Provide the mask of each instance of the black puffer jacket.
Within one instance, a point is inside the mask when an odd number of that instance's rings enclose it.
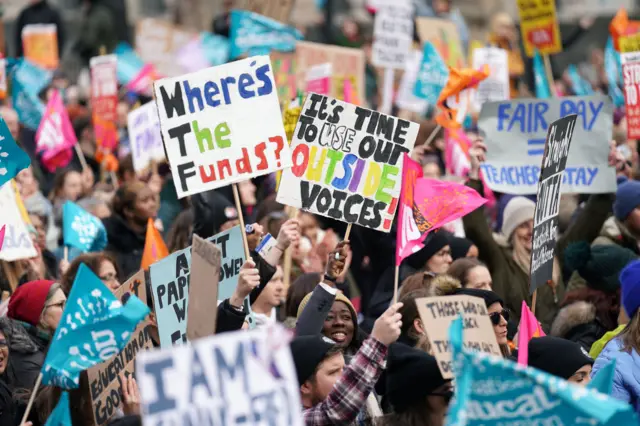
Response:
[[[115,256],[120,272],[120,281],[123,282],[130,277],[140,269],[141,262],[145,245],[146,231],[138,233],[131,229],[124,219],[115,213],[111,216],[103,220],[108,239],[107,251]]]
[[[9,345],[9,362],[4,377],[9,388],[12,391],[23,389],[31,390],[34,385],[44,363],[49,342],[49,337],[32,326],[24,323],[5,318],[2,321],[2,328]]]

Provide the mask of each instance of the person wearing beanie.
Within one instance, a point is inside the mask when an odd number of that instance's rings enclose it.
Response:
[[[592,368],[594,361],[583,347],[573,342],[560,338],[549,336],[534,338],[530,340],[528,350],[529,352],[528,365],[535,368],[568,381],[579,385],[586,386],[590,381]]]
[[[403,305],[399,303],[392,306],[375,322],[371,336],[367,338],[347,367],[342,353],[332,340],[320,335],[296,337],[291,344],[292,355],[300,386],[300,393],[303,409],[302,416],[306,426],[323,425],[350,425],[354,423],[360,412],[364,409],[369,396],[384,369],[389,345],[395,342],[400,334],[401,316],[398,311]]]
[[[607,219],[600,231],[599,235],[593,243],[595,245],[618,245],[628,249],[640,256],[640,208],[640,181],[628,180],[618,185],[615,201],[613,204],[613,209],[614,215]]]
[[[453,386],[451,380],[446,380],[442,377],[436,358],[420,350],[401,344],[395,344],[390,348],[386,376],[386,396],[393,409],[393,413],[384,416],[378,424],[382,426],[412,425],[419,425],[442,426],[449,403],[453,395]],[[423,421],[416,423],[417,418]]]
[[[449,239],[449,243],[451,250],[451,256],[453,261],[463,258],[477,258],[479,253],[478,252],[478,248],[473,243],[473,242],[466,238],[462,238],[453,236]]]
[[[509,310],[515,323],[519,323],[523,301],[530,306],[532,301],[532,295],[530,291],[530,269],[532,261],[533,235],[533,222],[536,203],[526,197],[516,196],[507,201],[503,214],[502,225],[498,234],[493,234],[487,221],[484,209],[479,208],[463,217],[466,238],[470,239],[478,248],[480,260],[486,264],[492,277],[492,288],[505,302],[504,307]],[[564,299],[565,285],[562,275],[565,249],[570,242],[584,240],[590,243],[596,238],[611,209],[611,194],[595,194],[590,196],[586,204],[567,231],[558,237],[554,254],[552,279],[537,288],[536,316],[547,333],[559,309],[558,303]],[[483,195],[483,184],[479,177],[480,165],[486,155],[486,145],[481,141],[476,141],[470,150],[470,166],[468,186]]]
[[[66,302],[66,298],[58,283],[46,280],[28,282],[17,288],[9,300],[7,316],[24,329],[30,340],[21,350],[12,350],[7,371],[7,377],[9,377],[9,385],[16,389],[22,388],[31,389],[35,383],[45,359],[46,350],[62,316]]]
[[[620,275],[622,306],[629,319],[625,328],[616,336],[606,344],[596,359],[593,368],[592,377],[596,376],[600,370],[615,360],[615,369],[611,396],[629,403],[633,405],[636,413],[640,414],[640,376],[638,372],[640,368],[640,313],[639,309],[640,305],[640,260],[635,260],[624,268]]]

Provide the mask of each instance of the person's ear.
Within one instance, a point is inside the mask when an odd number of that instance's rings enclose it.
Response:
[[[415,318],[413,322],[413,325],[417,332],[424,335],[425,333],[425,331],[422,322],[420,318]]]
[[[301,385],[300,390],[302,396],[307,396],[312,394],[312,391],[313,387],[310,380],[307,380]]]

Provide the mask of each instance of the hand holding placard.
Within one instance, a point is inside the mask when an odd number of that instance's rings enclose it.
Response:
[[[260,275],[255,263],[252,259],[248,259],[242,266],[240,270],[237,287],[233,294],[229,300],[229,303],[233,306],[238,308],[242,307],[245,299],[254,289],[260,285]]]

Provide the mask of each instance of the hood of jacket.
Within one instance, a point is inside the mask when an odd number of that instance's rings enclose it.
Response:
[[[9,351],[18,353],[29,354],[35,353],[42,350],[46,347],[46,343],[28,330],[23,324],[17,321],[5,317],[0,320],[0,329],[5,335],[9,345]]]
[[[621,245],[630,249],[637,253],[638,251],[638,246],[636,238],[632,234],[625,225],[618,220],[614,216],[610,216],[604,223],[600,232],[599,237],[603,237],[608,239],[617,244]]]
[[[552,336],[564,338],[569,332],[571,330],[578,326],[590,323],[596,319],[596,306],[585,301],[579,301],[570,304],[560,309],[552,324],[550,335]]]
[[[138,249],[143,251],[145,243],[146,230],[139,234],[132,230],[121,216],[115,214],[102,220],[107,233],[108,239],[108,246],[121,253],[130,253]]]

